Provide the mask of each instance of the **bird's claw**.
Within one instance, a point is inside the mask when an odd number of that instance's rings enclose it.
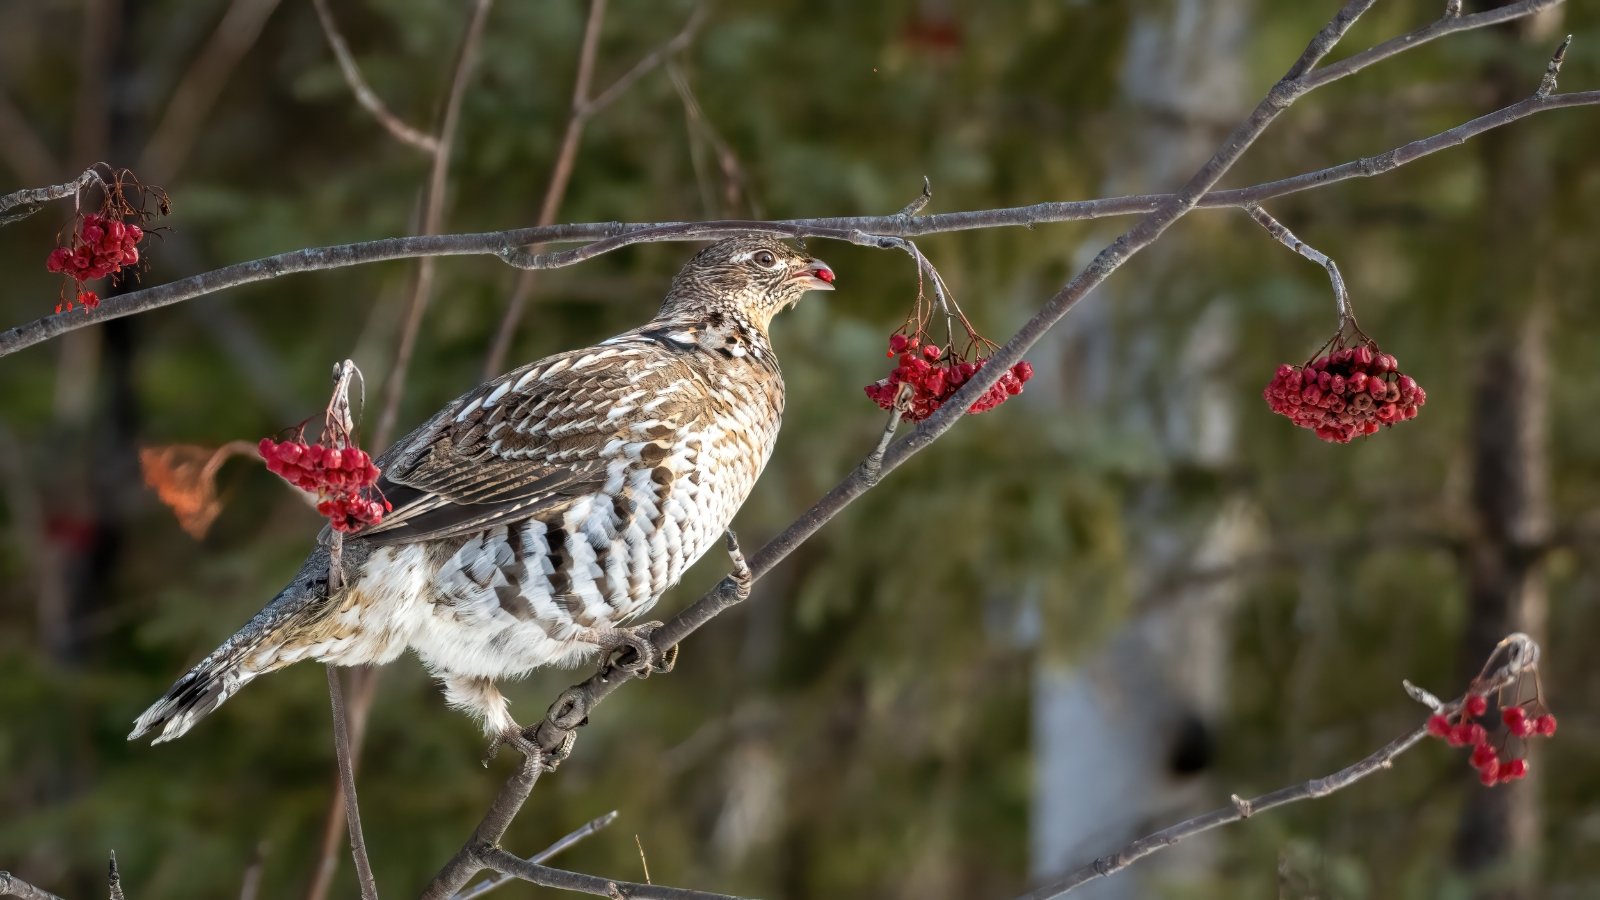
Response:
[[[569,732],[562,745],[555,752],[547,751],[536,742],[537,725],[524,728],[514,724],[491,738],[482,765],[487,768],[503,746],[510,746],[522,753],[530,765],[547,772],[552,771],[570,754],[576,735]]]
[[[600,634],[598,642],[602,652],[600,666],[602,672],[619,669],[632,677],[642,679],[656,673],[665,674],[674,668],[679,648],[675,645],[663,652],[657,649],[650,636],[664,625],[658,620],[632,627],[610,629]]]

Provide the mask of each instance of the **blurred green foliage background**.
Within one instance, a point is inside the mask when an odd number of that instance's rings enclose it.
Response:
[[[1599,676],[1580,645],[1597,631],[1594,515],[1600,497],[1596,277],[1600,115],[1583,109],[1545,114],[1380,178],[1292,196],[1268,208],[1343,267],[1363,323],[1430,391],[1420,419],[1346,447],[1327,446],[1269,414],[1258,394],[1278,362],[1304,360],[1335,321],[1324,272],[1275,245],[1239,211],[1197,211],[1075,313],[1033,357],[1041,372],[1022,399],[961,425],[847,511],[685,648],[677,673],[621,690],[582,732],[574,758],[540,785],[506,841],[527,854],[610,808],[621,820],[559,859],[579,871],[640,879],[636,834],[656,882],[773,897],[1004,897],[1027,888],[1041,766],[1079,764],[1041,754],[1034,720],[1040,671],[1069,671],[1212,573],[1191,552],[1225,515],[1245,523],[1212,624],[1225,643],[1218,695],[1195,705],[1205,736],[1195,808],[1330,772],[1417,723],[1400,678],[1452,694],[1482,659],[1473,635],[1516,623],[1545,639],[1544,684],[1563,726],[1494,816],[1535,816],[1508,856],[1461,855],[1456,834],[1480,792],[1460,755],[1430,743],[1354,789],[1232,828],[1206,863],[1148,884],[1152,896],[1462,897],[1509,882],[1533,896],[1592,897],[1600,888]],[[232,896],[259,851],[265,896],[301,896],[312,878],[334,777],[323,671],[299,666],[252,685],[181,742],[154,748],[123,742],[135,714],[270,598],[312,543],[317,516],[252,461],[221,470],[222,515],[197,543],[141,483],[138,447],[254,440],[320,411],[332,361],[352,356],[377,388],[386,379],[415,261],[285,277],[84,331],[0,361],[0,838],[0,867],[66,896],[95,896],[114,847],[134,899]],[[560,221],[879,214],[900,209],[930,176],[936,212],[1174,188],[1282,72],[1336,4],[917,0],[716,3],[700,35],[672,64],[696,106],[658,69],[589,124]],[[388,137],[351,98],[308,2],[278,3],[194,128],[187,154],[147,154],[171,98],[230,2],[59,0],[0,4],[0,95],[19,121],[0,135],[0,191],[67,180],[96,159],[129,166],[171,192],[174,213],[148,247],[146,285],[285,250],[415,232],[428,159]],[[1552,21],[1443,39],[1313,95],[1294,108],[1229,177],[1236,186],[1332,165],[1447,128],[1531,91],[1560,33],[1576,32],[1562,87],[1600,87],[1600,15],[1572,3]],[[882,348],[916,292],[904,256],[815,241],[840,281],[776,324],[791,405],[776,456],[736,523],[748,548],[771,536],[856,464],[883,424],[859,387],[888,371]],[[445,222],[450,232],[532,224],[566,116],[585,3],[497,3],[463,107]],[[367,838],[384,895],[413,894],[469,834],[511,761],[480,769],[481,738],[409,658],[384,671],[359,772]],[[1127,220],[939,235],[921,242],[981,330],[1001,341]],[[607,336],[645,319],[690,246],[650,243],[541,276],[512,353],[519,362]],[[469,5],[455,0],[364,0],[333,5],[367,79],[403,121],[433,128]],[[402,430],[477,382],[515,272],[489,258],[444,258],[404,399]],[[0,232],[0,319],[13,324],[50,312],[58,286],[42,262],[70,211],[60,203]],[[596,77],[602,86],[681,28],[691,3],[612,0]],[[1214,104],[1141,95],[1136,50],[1152,33],[1183,49],[1189,71],[1235,85]],[[1354,29],[1343,54],[1426,22],[1442,3],[1384,2]],[[511,688],[516,714],[529,722],[575,674],[549,671]],[[1512,461],[1501,476],[1534,530],[1496,528],[1492,458]],[[1498,609],[1480,576],[1507,545],[1524,575]],[[1184,37],[1195,21],[1225,9],[1240,28],[1230,49]],[[673,610],[721,577],[720,556],[698,566],[660,609]],[[1482,385],[1547,368],[1498,407]],[[1208,450],[1200,410],[1220,409],[1226,438]],[[1223,352],[1196,355],[1193,337],[1221,329]],[[334,895],[355,895],[342,843]]]

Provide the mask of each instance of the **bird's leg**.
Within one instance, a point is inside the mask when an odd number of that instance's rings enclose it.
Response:
[[[649,637],[665,623],[652,621],[637,626],[593,629],[580,629],[577,635],[578,640],[597,645],[601,650],[599,666],[602,673],[616,667],[635,678],[645,678],[654,673],[669,673],[675,665],[678,649],[676,645],[663,652],[657,649]]]
[[[441,680],[447,702],[453,707],[465,710],[482,721],[485,735],[490,739],[482,763],[486,767],[503,746],[510,746],[522,753],[535,765],[546,767],[550,765],[543,750],[509,714],[508,703],[490,678],[441,674]]]

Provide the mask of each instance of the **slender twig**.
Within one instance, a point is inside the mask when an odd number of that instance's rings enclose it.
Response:
[[[545,863],[557,855],[612,824],[618,817],[618,811],[611,811],[590,821],[559,839],[548,847],[528,858],[529,862],[536,864]],[[472,900],[508,883],[519,880],[516,876],[499,872],[497,875],[455,894],[452,900]]]
[[[701,2],[692,11],[688,19],[678,33],[643,57],[631,68],[602,91],[583,105],[583,115],[591,117],[612,104],[641,78],[660,66],[670,58],[688,48],[703,25],[710,9],[710,2]]]
[[[1348,291],[1343,278],[1336,264],[1332,259],[1300,239],[1259,206],[1252,205],[1246,208],[1247,213],[1276,240],[1300,255],[1320,265],[1327,271],[1335,296],[1339,327],[1343,327],[1351,315]]]
[[[512,246],[625,237],[607,250],[644,241],[699,240],[750,232],[752,225],[746,222],[652,223],[603,222],[556,225],[491,232],[393,238],[292,251],[234,265],[104,300],[97,309],[47,316],[0,332],[0,357],[77,329],[284,275],[426,256],[483,255],[504,256]],[[896,216],[861,216],[781,220],[754,224],[773,233],[796,237],[829,237],[842,232],[904,237],[1000,227],[1031,227],[1041,224],[1148,213],[1174,195],[1151,194],[946,213],[900,219]],[[1235,208],[1351,179],[1377,176],[1538,112],[1600,104],[1600,90],[1528,98],[1440,133],[1370,157],[1245,188],[1208,192],[1193,205],[1201,209]],[[571,258],[544,261],[552,267],[579,261]]]
[[[545,227],[554,223],[570,185],[585,127],[593,117],[612,103],[637,81],[669,56],[688,46],[704,19],[706,3],[699,4],[678,34],[643,58],[596,97],[590,96],[599,41],[607,5],[606,0],[591,0],[578,55],[569,114],[541,203],[536,226]],[[526,268],[517,279],[485,359],[484,374],[491,378],[502,370],[518,325],[535,285],[536,272]]]
[[[1559,74],[1567,52],[1574,37],[1569,33],[1555,51],[1548,63],[1540,85],[1535,94],[1536,98],[1544,98],[1550,96],[1557,87]]]
[[[541,226],[553,223],[569,186],[584,128],[588,120],[589,95],[598,44],[608,0],[591,0],[579,52],[568,118],[551,171],[536,223]],[[486,377],[492,377],[501,371],[526,302],[534,287],[536,273],[530,269],[519,274],[486,357],[484,368]]]
[[[1371,775],[1391,768],[1395,758],[1414,747],[1428,735],[1425,726],[1419,726],[1359,761],[1334,773],[1247,799],[1234,794],[1229,805],[1189,819],[1140,838],[1110,854],[1101,856],[1028,894],[1020,900],[1055,900],[1087,882],[1119,872],[1138,860],[1195,835],[1293,802],[1324,797]],[[1524,673],[1534,671],[1540,652],[1537,644],[1520,632],[1503,639],[1486,661],[1483,672],[1469,687],[1469,693],[1488,694],[1517,682]],[[1432,695],[1405,682],[1406,693],[1429,707],[1431,712],[1453,714],[1465,700],[1465,694],[1452,703],[1442,705]]]
[[[695,890],[615,880],[538,865],[499,848],[490,846],[478,849],[478,855],[484,866],[538,885],[602,897],[625,897],[631,900],[740,900],[735,896]]]
[[[126,900],[121,883],[120,871],[117,862],[115,851],[112,851],[109,856],[108,867],[108,886],[109,900]]]
[[[0,224],[15,220],[4,217],[6,213],[19,207],[30,207],[21,215],[29,215],[42,204],[70,197],[76,197],[86,188],[95,183],[105,187],[105,178],[101,171],[105,164],[97,164],[87,169],[74,180],[38,188],[22,189],[0,196]]]
[[[180,79],[139,161],[137,169],[150,182],[165,183],[180,173],[207,116],[215,105],[231,74],[258,38],[267,21],[281,0],[232,0],[211,36]]]
[[[325,0],[313,0],[313,4],[323,31],[347,84],[358,102],[395,139],[430,154],[437,154],[440,142],[434,137],[410,126],[393,113],[370,86],[359,69],[342,34]]]
[[[436,235],[442,226],[450,164],[461,107],[470,75],[476,64],[482,35],[494,0],[476,0],[459,48],[437,134],[438,148],[433,157],[425,200],[423,235]],[[384,400],[375,430],[375,447],[387,447],[398,419],[399,407],[423,318],[431,299],[436,263],[435,256],[423,256],[420,262],[412,293],[405,310],[399,343],[385,386]]]
[[[349,733],[343,693],[337,667],[327,666],[328,687],[332,710],[335,744],[344,806],[347,818],[351,848],[363,900],[377,900],[378,895],[362,831],[356,785],[351,761],[352,757],[349,739]]]
[[[46,891],[20,879],[5,871],[0,871],[0,896],[20,897],[24,900],[63,900],[57,895]]]

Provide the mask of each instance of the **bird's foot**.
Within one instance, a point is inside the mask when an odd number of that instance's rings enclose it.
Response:
[[[678,654],[678,647],[674,645],[663,652],[657,649],[650,636],[664,625],[659,621],[652,621],[637,626],[606,629],[593,629],[585,638],[600,647],[601,653],[599,668],[602,673],[618,668],[632,677],[641,679],[655,673],[665,674],[673,670]]]
[[[570,754],[576,735],[569,732],[561,746],[554,751],[546,751],[536,740],[538,725],[523,727],[513,724],[491,738],[482,765],[487,768],[503,746],[509,746],[522,753],[531,767],[547,772],[552,771]]]

